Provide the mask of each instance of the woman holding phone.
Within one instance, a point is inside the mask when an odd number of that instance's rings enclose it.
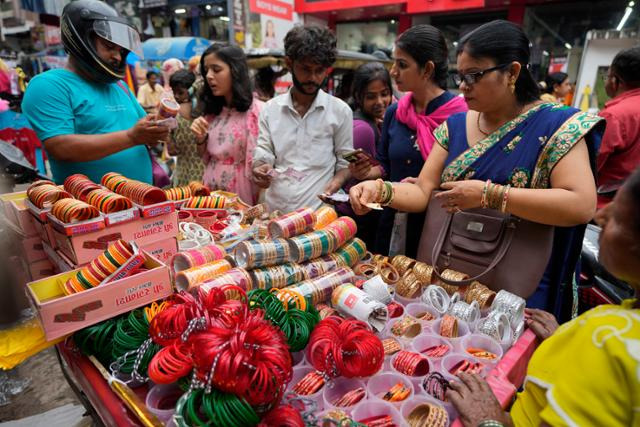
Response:
[[[362,65],[355,70],[352,86],[352,97],[354,101],[353,140],[356,151],[345,157],[350,163],[350,168],[353,176],[357,164],[361,168],[380,164],[375,160],[377,147],[381,134],[381,126],[387,107],[391,104],[393,91],[390,75],[384,65],[378,62],[370,62]],[[341,203],[336,208],[340,214],[353,217],[357,224],[358,230],[357,236],[363,240],[368,247],[374,247],[380,215],[380,211],[374,211],[362,216],[356,216],[348,203]],[[359,182],[357,179],[351,179],[343,188],[347,194],[351,187]]]
[[[407,93],[398,103],[389,107],[385,114],[376,158],[381,165],[373,166],[370,161],[360,160],[351,168],[352,174],[357,180],[371,180],[385,176],[394,182],[403,181],[414,182],[431,151],[434,141],[433,131],[452,114],[467,111],[467,105],[463,99],[454,95],[446,90],[446,82],[448,75],[448,49],[443,34],[431,25],[417,25],[404,32],[397,40],[393,52],[394,63],[391,72],[391,77],[395,80],[399,90]],[[376,232],[377,236],[373,251],[382,254],[388,254],[396,210],[385,207]],[[407,256],[415,258],[421,233],[411,233],[406,236],[404,252]],[[407,228],[413,230],[422,230],[424,219],[424,213],[408,214]]]

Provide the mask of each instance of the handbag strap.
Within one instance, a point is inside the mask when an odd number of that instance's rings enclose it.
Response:
[[[432,251],[432,257],[433,271],[439,280],[450,285],[457,286],[461,286],[468,285],[482,277],[498,265],[505,255],[512,242],[515,230],[515,224],[510,221],[508,222],[505,237],[502,242],[498,252],[487,268],[481,273],[471,278],[457,281],[443,278],[440,272],[437,264],[448,233],[455,213],[450,213],[445,220]]]

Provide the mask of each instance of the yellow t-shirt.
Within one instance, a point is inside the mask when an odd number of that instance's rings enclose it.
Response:
[[[605,305],[594,308],[562,326],[536,350],[528,366],[528,373],[523,392],[519,396],[510,412],[515,426],[538,426],[543,422],[551,426],[591,426],[614,427],[640,426],[640,309],[633,309],[634,300],[625,300],[621,306]]]

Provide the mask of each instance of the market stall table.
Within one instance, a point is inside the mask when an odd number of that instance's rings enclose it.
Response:
[[[81,355],[79,351],[66,341],[57,345],[57,350],[60,357],[62,370],[76,392],[82,392],[87,399],[80,398],[83,402],[91,405],[95,413],[106,426],[139,426],[140,423],[134,414],[127,408],[125,404],[112,390],[107,382],[98,370],[86,356]],[[538,344],[536,337],[531,330],[526,330],[495,367],[488,375],[488,380],[503,408],[508,407],[513,400],[517,389],[521,387],[525,379],[527,366]],[[145,385],[134,390],[140,399],[144,402],[148,389]],[[457,421],[451,425],[458,427],[462,424]]]

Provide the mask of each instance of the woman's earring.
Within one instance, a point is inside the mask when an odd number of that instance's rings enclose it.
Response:
[[[509,88],[512,94],[515,93],[516,86],[515,85],[515,80],[511,80],[509,84]]]

